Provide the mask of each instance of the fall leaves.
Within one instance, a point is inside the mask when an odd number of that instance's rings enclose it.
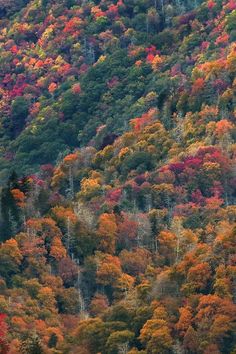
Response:
[[[2,220],[0,254],[0,314],[0,336],[0,351],[14,353],[42,352],[94,354],[181,353],[205,354],[235,353],[235,217],[235,126],[234,97],[236,85],[235,76],[235,1],[209,1],[187,14],[182,13],[183,7],[189,8],[191,2],[182,1],[181,6],[168,1],[154,3],[122,1],[115,3],[102,2],[44,1],[30,1],[20,16],[2,23],[0,38],[2,50],[0,65],[2,80],[0,84],[1,134],[4,144],[1,162],[4,174],[13,163],[24,173],[38,169],[37,173],[27,177],[10,179],[2,195]],[[18,136],[17,141],[11,143],[8,136]]]

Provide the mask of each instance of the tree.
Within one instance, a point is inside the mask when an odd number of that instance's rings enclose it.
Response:
[[[15,239],[12,239],[8,240],[0,246],[0,272],[3,277],[9,282],[12,277],[12,276],[18,272],[19,272],[19,267],[21,263],[23,257],[21,253],[16,240]]]
[[[146,344],[147,352],[151,354],[152,353],[158,354],[165,353],[170,353],[172,346],[173,341],[170,332],[168,325],[167,318],[167,313],[164,307],[160,305],[155,309],[154,313],[153,318],[146,322],[141,330],[140,334],[140,338],[141,342]]]
[[[197,331],[197,336],[199,340],[203,343],[209,344],[218,343],[221,347],[223,352],[225,350],[224,348],[228,346],[228,343],[231,343],[234,330],[234,323],[236,316],[236,307],[231,300],[227,299],[222,299],[216,295],[203,295],[200,299],[197,309],[197,313],[194,319],[194,325]],[[206,327],[208,329],[206,332]]]
[[[214,287],[215,294],[223,298],[231,298],[232,294],[232,281],[229,273],[227,267],[226,267],[223,265],[219,265],[216,270],[216,274],[215,278]]]
[[[95,318],[96,316],[98,317],[102,315],[108,309],[109,305],[109,304],[108,300],[106,296],[102,294],[96,293],[91,301],[90,308],[90,312]]]
[[[75,262],[68,257],[63,257],[58,263],[58,273],[61,278],[66,286],[73,286],[78,276],[78,268]]]
[[[1,18],[12,14],[17,11],[18,11],[29,2],[26,0],[21,0],[18,2],[16,4],[14,0],[10,0],[4,1],[6,0],[0,0],[0,16]]]
[[[137,221],[131,219],[129,215],[124,213],[122,213],[122,215],[121,219],[118,223],[117,228],[117,240],[118,246],[119,248],[123,248],[130,249],[135,242],[136,237],[137,239],[138,225]]]
[[[52,289],[50,287],[46,286],[40,289],[38,294],[37,297],[39,301],[40,306],[49,311],[52,313],[56,313],[56,311],[55,304],[56,306],[55,296]]]
[[[77,315],[80,311],[80,306],[79,291],[72,287],[69,288],[65,289],[60,289],[57,294],[56,297],[58,308],[60,313]]]
[[[231,141],[231,136],[230,136],[233,129],[234,128],[232,124],[229,120],[225,119],[222,119],[216,123],[215,132],[214,132],[216,136],[219,140],[221,146],[223,150],[227,153],[229,152],[230,145]]]
[[[154,331],[150,340],[147,345],[147,352],[151,354],[165,354],[170,353],[172,346],[173,341],[170,334],[168,327],[164,326]]]
[[[30,337],[29,337],[22,341],[20,348],[22,354],[43,354],[44,352],[41,342],[39,338],[36,334],[34,334]]]
[[[101,254],[100,257],[102,259],[98,259],[98,266],[96,274],[96,279],[98,284],[105,285],[109,285],[114,286],[119,278],[121,277],[122,272],[119,258],[108,254]]]
[[[94,354],[101,352],[104,350],[107,339],[110,333],[110,332],[103,321],[102,320],[98,318],[93,318],[95,319],[91,319],[80,321],[80,322],[75,332],[75,336],[77,344],[83,345],[84,351],[84,353],[87,349],[89,353]]]
[[[204,262],[191,267],[188,272],[187,277],[187,283],[183,286],[182,290],[187,291],[193,292],[197,291],[201,291],[205,290],[211,277],[211,269],[208,263]]]
[[[119,256],[121,262],[122,268],[124,271],[131,275],[136,275],[144,274],[147,267],[150,261],[150,257],[151,255],[149,251],[143,248],[138,248],[132,251],[122,250],[122,251]]]
[[[66,257],[66,250],[63,245],[61,239],[59,237],[55,237],[52,242],[51,246],[50,255],[51,256],[57,260],[59,260]]]
[[[180,334],[181,337],[185,336],[186,333],[188,329],[191,324],[193,315],[192,316],[191,308],[189,307],[183,307],[179,309],[180,315],[179,319],[176,325],[176,328]]]
[[[99,249],[105,252],[113,254],[115,252],[115,248],[117,231],[117,227],[115,215],[113,214],[103,213],[105,214],[100,215],[99,220],[98,232],[99,240]]]
[[[6,354],[8,353],[9,347],[7,341],[7,335],[8,327],[5,321],[6,317],[6,315],[4,314],[0,314],[0,354]]]
[[[24,127],[26,119],[29,113],[29,105],[25,98],[23,97],[16,97],[16,98],[13,102],[11,108],[11,125],[10,130],[13,137],[16,137]]]
[[[122,331],[116,331],[112,333],[111,334],[108,338],[106,344],[107,352],[110,354],[117,353],[122,354],[126,354],[128,353],[129,343],[131,343],[134,338],[134,333],[128,330],[124,330]]]
[[[187,353],[192,354],[190,353],[196,354],[194,353],[198,353],[199,345],[199,341],[198,336],[196,332],[191,325],[190,325],[187,330],[186,334],[185,334],[183,342],[183,346]]]
[[[58,340],[57,336],[54,332],[50,337],[49,341],[48,342],[48,347],[51,348],[55,348],[57,344]]]
[[[22,193],[19,189],[19,185],[17,181],[17,175],[13,172],[8,181],[8,186],[2,189],[1,196],[1,214],[2,218],[1,223],[1,235],[0,240],[4,241],[8,238],[14,236],[18,232],[21,221],[21,211],[18,204],[23,202],[24,198]],[[18,201],[14,196],[14,191],[18,191],[17,196],[21,198]]]

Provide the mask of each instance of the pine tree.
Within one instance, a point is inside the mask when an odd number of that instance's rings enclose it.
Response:
[[[21,212],[11,192],[12,189],[19,189],[18,179],[17,175],[15,171],[13,171],[8,180],[7,187],[2,189],[1,198],[1,229],[0,240],[3,241],[14,235],[19,229],[21,222]]]

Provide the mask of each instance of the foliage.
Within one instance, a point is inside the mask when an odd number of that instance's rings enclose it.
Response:
[[[153,353],[234,354],[236,349],[236,315],[235,294],[236,274],[235,255],[236,249],[235,106],[236,74],[235,18],[236,4],[234,0],[224,1],[134,1],[129,0],[85,2],[75,0],[11,1],[0,1],[0,171],[1,177],[0,258],[0,353],[70,353],[87,354]]]

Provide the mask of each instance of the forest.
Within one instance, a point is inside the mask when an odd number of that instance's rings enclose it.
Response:
[[[0,0],[0,354],[236,354],[236,0],[7,0]]]

